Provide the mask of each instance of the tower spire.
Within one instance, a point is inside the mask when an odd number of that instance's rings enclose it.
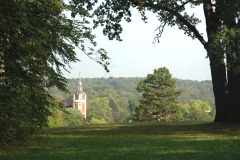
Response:
[[[77,109],[78,110],[82,113],[83,117],[86,118],[87,105],[86,100],[87,95],[86,94],[83,90],[82,87],[82,83],[80,73],[79,74],[78,89],[73,96],[73,108]]]
[[[80,73],[79,74],[79,79],[78,90],[82,90],[82,85]]]

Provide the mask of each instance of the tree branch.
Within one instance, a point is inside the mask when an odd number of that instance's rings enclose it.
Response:
[[[207,43],[201,34],[199,32],[196,27],[196,26],[193,25],[189,22],[179,13],[169,8],[163,6],[162,9],[170,13],[176,17],[177,17],[179,21],[181,21],[184,25],[188,27],[191,32],[192,30],[192,32],[196,37],[202,44],[205,48]]]
[[[159,44],[159,38],[161,37],[165,27],[167,23],[167,21],[164,21],[164,22],[160,24],[161,25],[157,27],[155,31],[158,31],[158,34],[157,32],[155,39],[154,37],[153,43],[155,43],[157,41]]]
[[[187,20],[179,13],[173,9],[170,8],[162,5],[160,4],[156,5],[153,5],[151,6],[153,10],[157,11],[162,10],[167,12],[174,16],[188,28],[194,35],[202,44],[206,49],[207,42],[199,32],[196,27],[196,26],[193,25]]]

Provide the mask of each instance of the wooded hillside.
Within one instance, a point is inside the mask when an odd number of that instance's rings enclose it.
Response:
[[[110,113],[112,114],[109,120],[109,115],[107,119],[101,119],[101,122],[105,123],[120,122],[124,122],[133,118],[134,110],[139,104],[139,99],[141,98],[141,94],[136,91],[137,84],[144,79],[139,77],[131,78],[115,78],[111,77],[109,78],[86,78],[82,79],[83,89],[87,93],[88,107],[88,120],[91,121],[91,118],[98,117],[103,117]],[[184,104],[193,100],[197,100],[206,101],[209,105],[214,106],[214,99],[212,91],[212,85],[211,81],[200,81],[184,80],[176,79],[177,88],[182,92],[179,98],[180,103]],[[71,93],[64,93],[60,91],[55,88],[49,90],[50,94],[55,97],[59,101],[65,100],[70,106],[72,103],[73,93],[76,91],[78,83],[78,79],[68,79],[67,87]],[[102,107],[100,110],[95,108],[97,108],[96,104],[100,105],[97,107]],[[97,119],[92,119],[93,122]]]

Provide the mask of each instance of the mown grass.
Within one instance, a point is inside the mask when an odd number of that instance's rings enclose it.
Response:
[[[1,147],[0,156],[0,160],[84,160],[108,160],[106,159],[116,160],[120,159],[125,160],[146,160],[157,159],[161,160],[168,159],[185,160],[192,159],[211,160],[215,159],[218,160],[223,159],[225,160],[240,159],[240,125],[238,124],[233,125],[227,124],[199,123],[179,123],[173,122],[175,123],[139,123],[116,125],[106,125],[84,126],[72,128],[63,128],[47,129],[45,133],[35,138],[32,142],[27,144],[9,147]]]

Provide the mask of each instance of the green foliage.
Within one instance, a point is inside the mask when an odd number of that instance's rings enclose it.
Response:
[[[239,53],[240,47],[239,42],[240,44],[240,31],[239,27],[234,28],[230,28],[230,27],[225,25],[218,29],[218,30],[217,34],[213,37],[214,41],[212,46],[211,47],[212,53],[219,57],[227,57],[228,61],[227,62],[227,68],[233,70],[234,74],[236,74],[240,73],[240,58]]]
[[[140,95],[136,90],[136,87],[138,83],[142,78],[115,78],[111,77],[109,78],[86,78],[82,79],[84,91],[87,93],[88,103],[92,100],[96,98],[100,98],[107,97],[109,101],[109,108],[111,108],[111,111],[114,122],[119,123],[125,122],[129,120],[130,118],[130,113],[128,109],[129,103],[128,105],[128,101],[131,99],[137,102]],[[72,95],[75,91],[77,87],[78,81],[77,79],[69,79],[67,86],[68,90],[72,93],[70,94],[66,94],[68,93],[61,92],[55,88],[50,89],[49,92],[53,96],[60,101],[61,100],[67,100],[71,102],[72,100]],[[87,114],[91,113],[91,110],[88,110]]]
[[[204,2],[200,1],[196,1],[174,0],[173,1],[165,0],[154,1],[148,0],[144,1],[140,0],[107,0],[97,6],[95,12],[94,10],[94,14],[97,18],[94,21],[95,27],[104,26],[103,31],[104,35],[107,35],[110,40],[114,39],[121,40],[120,34],[121,34],[123,29],[121,25],[121,21],[124,20],[131,23],[131,17],[133,10],[132,8],[136,8],[142,16],[143,21],[147,22],[147,18],[146,13],[148,11],[155,13],[156,17],[160,22],[160,26],[155,30],[158,31],[155,40],[158,41],[161,36],[166,25],[173,26],[178,28],[184,31],[184,33],[192,38],[198,38],[201,42],[204,41],[203,37],[198,31],[195,26],[201,22],[201,20],[197,18],[194,14],[190,12],[188,13],[186,10],[187,7],[195,8]]]
[[[68,127],[79,126],[85,124],[85,120],[80,111],[77,110],[72,108],[67,108],[64,110],[59,110],[61,109],[55,110],[54,109],[52,116],[49,116],[48,119],[48,125],[50,128],[57,127]]]
[[[141,104],[138,103],[140,102],[134,99],[130,99],[129,101],[128,99],[128,110],[130,114],[129,120],[132,121],[134,117],[136,108]]]
[[[212,113],[213,111],[212,107],[206,102],[198,100],[194,100],[194,101],[189,102],[180,106],[178,112],[180,119],[184,121],[188,120],[195,121],[208,121],[213,120],[214,117]]]
[[[92,117],[90,121],[90,124],[106,124],[109,122],[105,122],[107,121],[103,118],[96,118]]]
[[[212,82],[208,80],[209,81],[199,81],[185,80],[175,79],[176,81],[176,85],[178,89],[181,93],[178,98],[178,99],[181,103],[185,103],[189,102],[193,100],[197,100],[206,101],[210,104],[210,106],[214,107],[215,105],[214,99],[213,92]]]
[[[23,85],[18,84],[17,86],[1,87],[0,100],[1,98],[0,107],[1,110],[0,115],[0,128],[1,126],[0,135],[0,143],[7,143],[11,142],[16,139],[25,140],[29,138],[33,134],[37,133],[42,127],[47,125],[47,115],[51,115],[49,109],[50,109],[58,105],[45,91],[38,88],[30,87]]]
[[[85,119],[79,110],[78,110],[71,108],[67,108],[63,115],[64,120],[65,122],[64,121],[64,126],[79,126],[85,124]]]
[[[87,112],[88,114],[88,116],[87,116],[90,122],[95,123],[113,123],[112,110],[109,106],[109,99],[107,97],[103,97],[99,98],[98,97],[91,100],[90,100]]]
[[[112,116],[115,123],[119,123],[131,121],[135,112],[135,108],[139,107],[139,99],[141,98],[141,94],[137,92],[136,88],[139,82],[145,78],[115,78],[111,77],[109,78],[86,78],[82,79],[84,90],[87,94],[88,99],[88,107],[90,101],[98,97],[98,98],[107,97],[109,100],[109,106],[112,110]],[[178,97],[179,103],[183,104],[187,103],[193,100],[197,100],[206,101],[214,108],[214,99],[212,91],[212,81],[198,81],[186,80],[174,79],[176,82],[176,86],[177,90],[181,91],[181,93]],[[72,95],[76,90],[78,82],[78,79],[69,79],[67,84],[67,88],[72,94],[62,92],[54,88],[50,89],[49,93],[59,100],[67,100],[68,102],[72,102]],[[91,111],[89,109],[87,114],[89,114]]]
[[[138,92],[142,92],[142,98],[140,101],[140,105],[136,110],[136,119],[141,121],[152,120],[160,119],[160,115],[163,120],[170,120],[175,119],[174,113],[175,114],[176,113],[178,106],[177,95],[178,97],[179,93],[176,89],[175,81],[172,78],[172,76],[169,71],[166,67],[161,67],[163,68],[155,69],[153,74],[148,74],[145,80],[140,81],[137,87]]]
[[[0,97],[1,100],[0,105],[1,114],[0,123],[0,142],[9,142],[17,140],[23,140],[27,138],[38,130],[47,125],[47,118],[50,114],[51,108],[57,106],[53,99],[45,90],[55,86],[61,90],[67,92],[66,85],[67,80],[63,75],[61,70],[66,68],[71,62],[79,61],[76,57],[75,48],[79,47],[84,53],[104,67],[108,71],[108,60],[107,53],[102,49],[95,51],[92,47],[96,47],[96,43],[87,19],[91,17],[89,13],[89,7],[84,4],[75,8],[72,1],[66,2],[62,0],[26,0],[22,1],[10,0],[6,1],[0,0],[0,17],[1,21],[0,28]],[[74,12],[76,10],[82,11],[78,13],[78,20],[73,18],[67,17],[64,13]],[[88,39],[88,47],[85,46]]]
[[[60,110],[56,110],[56,112],[55,110],[53,114],[52,112],[52,115],[48,117],[48,126],[52,128],[53,127],[60,127],[64,126],[63,112]]]

